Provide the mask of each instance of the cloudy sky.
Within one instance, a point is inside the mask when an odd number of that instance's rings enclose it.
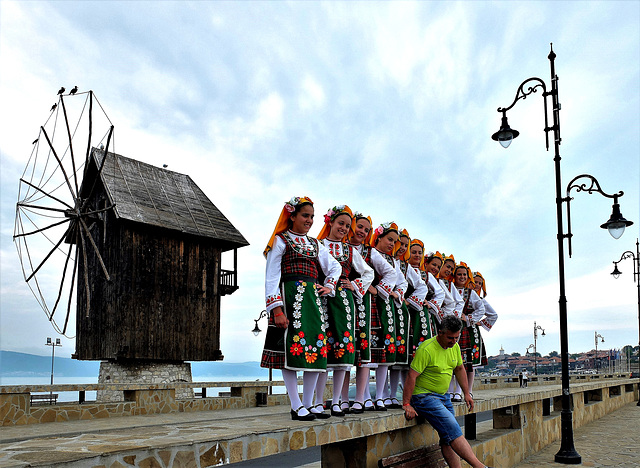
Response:
[[[550,87],[548,52],[553,41],[561,102],[563,194],[569,180],[580,174],[593,174],[607,193],[625,191],[620,201],[623,215],[636,223],[616,242],[600,226],[611,214],[611,201],[599,195],[572,192],[573,257],[566,260],[570,352],[592,350],[596,331],[606,338],[600,349],[638,343],[638,308],[631,260],[619,264],[624,274],[616,281],[609,274],[624,250],[634,250],[640,224],[640,81],[640,3],[636,1],[506,2],[89,2],[0,1],[1,302],[0,349],[47,355],[46,336],[57,336],[23,279],[13,238],[19,179],[28,162],[39,127],[47,121],[59,87],[93,90],[115,128],[115,152],[190,176],[252,244],[239,250],[239,291],[222,300],[222,351],[227,361],[259,360],[264,336],[254,337],[250,332],[264,304],[264,260],[261,254],[284,201],[299,194],[313,198],[318,216],[336,203],[372,215],[375,224],[393,220],[432,249],[452,253],[486,276],[489,301],[499,313],[498,323],[484,338],[490,354],[523,352],[532,341],[534,320],[548,333],[538,341],[538,352],[559,351],[558,282],[553,151],[545,151],[543,105],[540,93],[520,102],[508,113],[510,125],[522,133],[507,151],[490,139],[501,123],[497,108],[510,105],[521,81],[540,76]],[[74,352],[74,340],[63,337],[63,357]],[[310,233],[319,232],[321,215]]]

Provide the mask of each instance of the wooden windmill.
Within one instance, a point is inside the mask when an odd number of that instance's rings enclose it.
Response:
[[[237,290],[237,249],[249,243],[188,176],[140,162],[108,151],[113,142],[113,126],[105,115],[99,115],[106,124],[97,141],[93,140],[98,119],[92,112],[95,96],[89,91],[72,97],[87,96],[77,124],[70,124],[64,95],[60,95],[57,109],[63,109],[66,132],[60,138],[57,125],[47,132],[47,123],[42,128],[21,182],[14,237],[27,281],[54,327],[65,335],[76,304],[76,358],[83,360],[150,361],[162,362],[219,360],[223,358],[220,348],[220,298]],[[76,161],[73,142],[79,139],[83,142],[88,141],[84,159]],[[234,270],[222,270],[221,255],[233,250]],[[55,317],[56,309],[65,308],[64,325],[60,328]],[[84,135],[80,131],[84,117],[88,122]],[[48,122],[57,112],[54,108]]]

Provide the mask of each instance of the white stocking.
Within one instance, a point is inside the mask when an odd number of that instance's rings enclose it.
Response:
[[[360,403],[364,403],[365,397],[365,390],[368,395],[369,394],[368,387],[369,389],[369,384],[370,368],[366,367],[357,367],[356,374],[356,397],[355,401]]]
[[[319,373],[315,389],[315,402],[314,406],[320,405],[324,405],[324,393],[328,376],[329,371]],[[335,372],[334,374],[334,380],[335,378]]]
[[[397,398],[397,393],[399,382],[406,380],[406,371],[401,370],[397,370],[391,369],[389,373],[389,392],[388,396],[385,388],[385,398]]]
[[[345,374],[346,375],[344,379],[342,391],[341,398],[342,403],[346,403],[347,406],[342,408],[343,409],[348,408],[349,406],[349,395],[350,379],[351,375],[350,371]]]
[[[286,369],[282,369],[282,375],[286,390],[288,395],[290,399],[291,409],[295,411],[300,407],[303,406],[298,392],[297,376],[297,372]],[[308,411],[304,408],[303,408],[297,413],[301,416],[307,415]]]
[[[474,380],[475,373],[475,369],[472,368],[471,371],[467,371],[468,387],[470,393],[472,392]]]
[[[340,405],[340,399],[343,388],[343,383],[345,379],[346,371],[345,369],[337,369],[333,371],[333,392],[332,405]]]
[[[310,408],[313,404],[313,400],[317,382],[319,376],[319,372],[309,371],[303,371],[303,400],[302,402],[305,408]]]
[[[383,399],[384,391],[386,386],[388,366],[386,365],[380,365],[376,370],[376,400]]]

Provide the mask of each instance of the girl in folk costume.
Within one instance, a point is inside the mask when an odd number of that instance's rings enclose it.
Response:
[[[438,251],[434,253],[428,253],[425,258],[424,269],[435,277],[438,283],[445,294],[438,316],[440,322],[445,315],[452,315],[460,319],[464,306],[464,302],[453,286],[451,281],[443,278],[444,277],[451,278],[455,267],[455,261],[453,255],[446,257]]]
[[[485,317],[480,320],[477,324],[484,328],[486,331],[490,331],[498,318],[498,314],[486,300],[486,283],[483,276],[480,272],[473,272],[473,280],[476,292],[483,302],[485,310]],[[487,365],[488,362],[484,342],[482,342],[482,348],[481,365]]]
[[[413,239],[410,244],[410,252],[409,263],[414,270],[419,274],[427,286],[428,290],[422,309],[414,312],[411,317],[410,322],[409,361],[412,359],[419,344],[437,334],[437,324],[444,315],[442,308],[446,293],[442,288],[433,274],[434,268],[429,271],[425,268],[424,245],[419,239]],[[432,258],[433,262],[437,269],[436,274],[439,270],[442,262],[440,258]]]
[[[345,377],[355,362],[356,339],[357,335],[356,321],[357,311],[354,300],[356,297],[361,303],[374,277],[373,269],[369,267],[358,251],[346,241],[353,219],[351,210],[347,205],[334,206],[325,216],[325,224],[317,237],[343,268],[334,298],[326,296],[321,299],[328,328],[326,332],[328,349],[327,368],[333,369],[333,394],[331,414],[335,416],[345,416],[340,404],[341,394]],[[321,408],[328,372],[319,376],[316,388],[316,407]],[[351,280],[349,278],[352,269],[359,277]]]
[[[463,261],[454,269],[454,283],[455,287],[463,298],[465,302],[462,316],[463,326],[459,343],[467,375],[469,390],[471,393],[474,380],[474,367],[482,365],[482,355],[485,354],[485,365],[486,363],[486,353],[482,348],[484,347],[480,333],[476,324],[481,321],[485,314],[485,308],[483,302],[474,289],[474,285],[470,270]],[[452,379],[452,386],[453,394],[452,401],[462,401],[462,392],[456,379]]]
[[[358,334],[356,342],[356,398],[353,407],[349,408],[348,400],[349,380],[346,377],[343,385],[341,409],[344,412],[362,413],[365,409],[373,409],[373,404],[369,390],[369,381],[371,357],[371,309],[372,295],[377,294],[377,289],[370,285],[367,292],[362,299],[354,298],[357,311],[357,320]],[[357,250],[369,266],[378,270],[383,282],[387,284],[395,280],[395,270],[379,256],[371,246],[371,239],[373,234],[371,217],[356,212],[351,227],[349,238],[349,244]],[[352,270],[350,279],[356,279],[355,271]],[[368,397],[365,401],[365,392]]]
[[[399,382],[405,380],[411,357],[411,317],[415,317],[424,308],[424,302],[428,289],[419,272],[409,264],[410,256],[409,246],[412,239],[404,228],[399,235],[399,239],[394,248],[394,257],[399,264],[402,272],[408,284],[406,294],[407,298],[397,310],[396,357],[396,362],[389,370],[389,387],[385,387],[384,398],[384,405],[389,408],[402,408],[396,397]]]
[[[375,228],[371,243],[375,249],[372,256],[373,265],[376,273],[376,296],[371,305],[371,343],[372,363],[376,363],[376,394],[375,409],[379,411],[386,411],[387,409],[384,404],[384,393],[387,377],[387,368],[395,363],[397,347],[400,343],[396,336],[405,334],[408,323],[398,319],[396,309],[402,306],[407,288],[407,282],[400,268],[400,263],[393,258],[391,254],[399,237],[398,229],[396,223],[386,223]],[[379,278],[379,269],[374,259],[376,254],[383,262],[391,266],[395,273],[395,277],[386,282],[383,278]]]
[[[321,296],[333,295],[342,270],[340,265],[325,247],[307,234],[313,223],[314,210],[312,201],[307,197],[295,197],[284,205],[275,229],[264,252],[267,260],[265,285],[266,305],[269,316],[269,324],[261,363],[262,367],[282,369],[283,378],[291,404],[291,418],[297,420],[311,420],[316,418],[316,414],[328,415],[312,407],[312,400],[319,373],[326,372],[327,355],[326,328],[321,311]],[[303,401],[298,397],[297,370],[303,371]],[[325,276],[324,285],[317,284],[321,272]]]

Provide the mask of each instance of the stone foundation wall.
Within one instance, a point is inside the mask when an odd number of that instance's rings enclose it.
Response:
[[[192,382],[191,363],[127,363],[104,361],[100,365],[98,383],[105,384],[154,384],[184,382]],[[125,401],[124,392],[112,390],[98,390],[96,400],[100,402],[120,402]],[[176,388],[175,399],[193,399],[194,395],[192,388]]]

